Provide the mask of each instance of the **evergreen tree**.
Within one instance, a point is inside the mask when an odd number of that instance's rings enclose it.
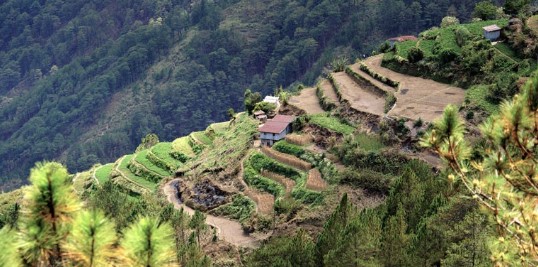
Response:
[[[76,265],[92,267],[95,266],[110,266],[118,257],[118,251],[114,248],[117,240],[114,223],[110,221],[105,217],[103,212],[94,210],[92,211],[82,211],[78,215],[73,223],[71,231],[63,247],[65,251],[66,256]]]
[[[411,238],[407,233],[407,225],[405,221],[405,212],[402,206],[399,206],[396,215],[392,216],[388,219],[387,224],[384,228],[382,236],[381,255],[381,260],[384,266],[393,267],[391,266],[397,267],[408,266],[408,259],[409,261],[408,251]]]
[[[0,266],[5,266],[16,267],[23,266],[19,254],[17,250],[17,246],[13,245],[18,241],[16,232],[9,227],[5,226],[0,231]]]
[[[273,239],[267,244],[250,255],[247,262],[247,266],[289,266],[306,267],[315,266],[315,256],[314,243],[306,231],[300,229],[295,235],[290,237],[286,236],[283,236]]]
[[[196,210],[194,214],[189,222],[189,227],[194,230],[194,233],[196,237],[198,245],[202,246],[201,245],[201,235],[207,230],[207,226],[205,223],[206,218],[205,214],[197,210]]]
[[[157,219],[154,218],[144,217],[140,219],[126,230],[122,241],[121,246],[125,252],[125,256],[130,266],[150,267],[165,266],[172,266],[175,262],[175,255],[173,234],[173,230],[168,223],[159,224]]]
[[[316,245],[317,261],[320,265],[324,262],[324,258],[330,250],[334,249],[340,241],[343,232],[350,219],[353,215],[353,210],[351,205],[348,201],[347,194],[344,194],[338,206],[332,215],[328,219],[325,224],[323,230],[318,237]]]
[[[60,246],[60,242],[67,236],[67,227],[80,205],[79,201],[72,188],[67,170],[59,163],[49,162],[51,163],[38,163],[31,171],[30,178],[31,186],[25,190],[24,203],[20,227],[22,235],[20,245],[20,249],[26,263],[33,265],[42,266],[48,265],[52,266],[63,263],[62,256],[63,252]]]

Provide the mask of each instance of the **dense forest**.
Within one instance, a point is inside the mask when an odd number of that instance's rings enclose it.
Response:
[[[311,85],[337,55],[353,58],[370,53],[383,39],[402,34],[415,34],[439,23],[445,15],[457,16],[462,21],[469,20],[476,1],[469,0],[449,1],[320,1],[245,1],[184,1],[180,0],[160,1],[2,1],[0,8],[0,119],[0,176],[3,184],[20,184],[34,162],[45,159],[57,159],[66,163],[70,171],[83,170],[97,162],[107,162],[134,149],[142,137],[153,131],[166,141],[204,127],[210,122],[225,120],[228,107],[240,110],[244,89],[249,88],[269,95],[278,86],[288,87],[297,81]]]

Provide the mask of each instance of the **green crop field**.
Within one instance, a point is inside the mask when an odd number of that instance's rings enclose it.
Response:
[[[228,122],[230,121],[225,121],[227,122],[214,123],[209,126],[217,133],[225,132],[228,128],[230,123]]]
[[[413,48],[411,47],[416,47],[417,43],[417,41],[409,40],[410,41],[406,41],[399,43],[396,44],[396,50],[398,55],[404,58],[407,58],[409,49]]]
[[[424,52],[424,56],[425,58],[432,57],[433,55],[433,50],[435,43],[435,41],[433,40],[420,40],[419,43],[418,47]]]
[[[213,141],[211,138],[206,135],[204,131],[198,131],[200,132],[195,132],[191,134],[195,139],[201,142],[205,145],[211,145]]]
[[[332,116],[328,116],[325,114],[317,114],[319,115],[314,115],[310,116],[310,123],[314,124],[327,129],[343,134],[350,134],[354,132],[355,128],[349,125],[343,123],[337,118]]]
[[[157,144],[151,148],[151,152],[160,159],[170,165],[173,166],[179,167],[182,163],[175,159],[170,155],[170,152],[172,152],[172,143],[168,142],[162,142]]]
[[[114,165],[113,163],[108,163],[110,164],[107,164],[97,168],[95,172],[95,176],[99,182],[101,185],[110,179],[110,174],[112,170]]]
[[[139,152],[136,156],[134,160],[145,167],[149,170],[161,176],[165,177],[171,175],[168,171],[161,168],[157,166],[147,159],[147,154],[150,150],[144,150]]]
[[[188,156],[192,157],[196,155],[194,153],[192,149],[192,148],[189,143],[189,137],[185,136],[177,139],[172,142],[172,147],[173,151],[181,152]]]
[[[128,179],[139,185],[151,190],[155,190],[157,186],[157,184],[156,184],[136,175],[131,172],[127,167],[129,163],[133,156],[134,155],[126,155],[123,159],[118,168],[121,172],[121,173],[125,175],[127,179]]]

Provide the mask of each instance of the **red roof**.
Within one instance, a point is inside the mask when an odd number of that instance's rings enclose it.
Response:
[[[281,122],[272,120],[268,120],[264,125],[262,125],[259,129],[260,132],[271,133],[279,134],[280,133],[286,129],[288,127],[289,123],[285,122]]]
[[[416,36],[410,35],[406,35],[408,36],[401,36],[388,39],[388,41],[392,41],[401,42],[412,40],[413,41],[418,40]]]
[[[295,120],[295,116],[285,115],[276,115],[272,120],[272,121],[281,122],[291,123],[292,122]]]

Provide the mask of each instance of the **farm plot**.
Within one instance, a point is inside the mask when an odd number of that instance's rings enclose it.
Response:
[[[306,188],[312,190],[318,191],[322,191],[326,189],[327,185],[326,181],[322,179],[320,171],[316,168],[309,170],[307,181],[306,184]]]
[[[340,72],[332,74],[336,84],[337,84],[340,89],[343,99],[348,101],[352,108],[356,110],[382,116],[384,113],[385,100],[383,96],[377,94],[360,86],[349,76],[343,72]]]
[[[298,96],[293,96],[289,99],[288,103],[304,111],[308,114],[317,114],[325,112],[320,105],[319,100],[316,94],[316,88],[306,88],[302,90]]]
[[[397,100],[395,107],[387,114],[398,117],[403,117],[415,120],[420,118],[426,121],[430,122],[441,115],[445,107],[450,104],[460,104],[463,102],[465,93],[463,89],[454,86],[403,74],[381,67],[381,63],[383,55],[379,55],[368,58],[364,62],[369,68],[378,73],[393,80],[400,82],[400,90],[395,93]]]
[[[329,102],[334,103],[338,108],[339,104],[338,97],[330,81],[326,79],[323,79],[320,83],[319,85],[322,90],[324,95],[327,99]]]

